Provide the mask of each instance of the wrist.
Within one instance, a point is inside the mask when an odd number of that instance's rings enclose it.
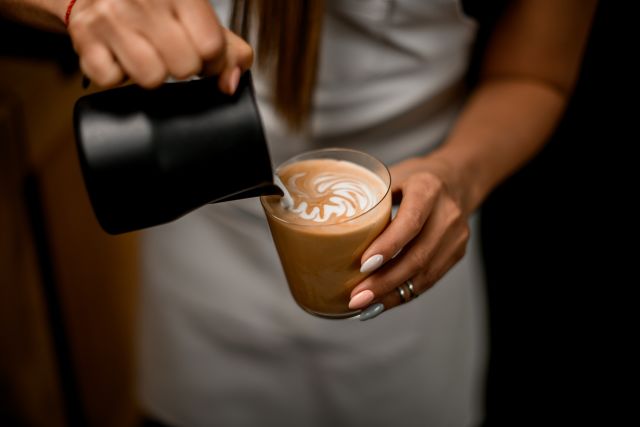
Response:
[[[85,2],[89,0],[77,0],[78,5],[75,0],[40,0],[39,2],[45,10],[54,16],[66,28],[68,25],[68,21],[72,11],[73,11],[79,6],[81,2]]]
[[[69,23],[70,15],[76,2],[76,0],[69,0],[65,11],[64,20],[65,27],[68,27]]]
[[[486,196],[483,175],[472,157],[464,155],[461,151],[452,149],[444,145],[423,159],[428,170],[432,171],[440,176],[452,197],[455,199],[462,211],[469,215],[475,211],[480,205]]]
[[[65,20],[65,16],[69,0],[33,0],[29,2],[35,7],[49,14],[50,15],[62,24],[64,25]]]
[[[56,32],[60,31],[64,31],[64,15],[67,3],[66,0],[7,0],[0,5],[0,14],[8,18],[43,30]]]

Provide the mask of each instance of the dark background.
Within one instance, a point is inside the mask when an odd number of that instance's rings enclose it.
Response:
[[[632,204],[638,193],[633,172],[638,168],[630,148],[639,142],[633,128],[631,113],[638,110],[630,68],[635,49],[631,48],[633,23],[626,22],[630,12],[615,1],[600,1],[578,83],[563,120],[549,143],[536,159],[497,189],[482,207],[482,238],[489,296],[491,353],[487,389],[487,425],[606,425],[619,425],[628,415],[630,392],[623,385],[629,382],[631,365],[624,360],[628,343],[637,338],[626,319],[632,290],[638,283],[631,258],[636,246]]]

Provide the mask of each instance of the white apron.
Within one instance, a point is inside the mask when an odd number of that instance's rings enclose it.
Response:
[[[298,307],[291,297],[258,199],[206,206],[170,224],[145,231],[139,340],[139,392],[144,411],[166,423],[184,427],[215,426],[459,426],[476,425],[482,418],[482,397],[486,339],[482,275],[478,260],[477,242],[472,239],[465,258],[430,291],[412,302],[369,321],[320,319],[311,316]],[[456,0],[327,0],[318,81],[310,132],[307,136],[291,135],[273,111],[266,82],[257,77],[256,87],[274,165],[302,151],[329,146],[351,147],[371,153],[389,164],[430,151],[442,141],[457,114],[462,95],[461,84],[475,30],[474,24],[462,15]],[[222,18],[228,14],[228,4],[215,4]]]

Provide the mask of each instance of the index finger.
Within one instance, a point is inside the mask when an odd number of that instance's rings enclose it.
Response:
[[[434,182],[432,186],[425,180],[408,180],[402,189],[403,197],[397,215],[383,232],[365,251],[361,258],[361,272],[370,273],[389,260],[419,234],[432,211],[440,191],[440,185]]]

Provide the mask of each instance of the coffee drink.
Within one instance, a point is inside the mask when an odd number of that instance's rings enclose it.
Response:
[[[359,312],[348,308],[350,291],[367,275],[360,273],[360,259],[364,251],[389,223],[391,210],[390,181],[388,172],[384,166],[372,157],[356,151],[335,149],[308,153],[291,160],[278,169],[278,174],[293,199],[291,206],[284,204],[279,196],[266,196],[261,199],[293,298],[302,308],[315,315],[333,318],[351,317]]]

